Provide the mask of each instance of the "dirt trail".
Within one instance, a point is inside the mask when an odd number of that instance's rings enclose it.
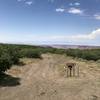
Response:
[[[61,55],[46,54],[44,55],[42,60],[36,59],[24,59],[25,65],[21,67],[16,66],[9,70],[8,73],[16,77],[20,77],[21,81],[20,80],[20,85],[12,87],[0,87],[0,100],[100,100],[100,68],[98,68],[96,63],[91,63],[80,61]],[[80,68],[80,77],[78,77],[66,78],[66,73],[63,69],[66,63],[67,62],[71,61],[70,62],[72,61],[77,63]]]

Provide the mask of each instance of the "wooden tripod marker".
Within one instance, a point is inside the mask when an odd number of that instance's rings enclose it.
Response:
[[[67,69],[67,77],[77,76],[76,75],[76,70],[77,72],[76,67],[76,63],[67,63],[65,67],[63,68]],[[79,76],[79,66],[78,69],[77,75]]]

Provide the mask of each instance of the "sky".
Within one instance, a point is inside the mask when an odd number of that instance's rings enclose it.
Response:
[[[0,43],[8,43],[27,44],[33,44],[37,45],[44,44],[55,44],[74,45],[96,45],[100,46],[100,0],[0,0]]]

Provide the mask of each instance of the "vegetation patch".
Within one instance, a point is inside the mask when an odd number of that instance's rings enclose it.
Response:
[[[3,72],[7,71],[6,70],[11,68],[13,64],[19,64],[19,59],[22,58],[42,58],[41,55],[41,54],[46,53],[61,54],[66,54],[66,56],[71,56],[75,58],[81,58],[86,60],[90,60],[97,61],[99,62],[100,58],[100,49],[87,49],[83,50],[77,49],[59,49],[48,47],[33,46],[25,45],[18,45],[4,44],[0,44],[0,73]]]

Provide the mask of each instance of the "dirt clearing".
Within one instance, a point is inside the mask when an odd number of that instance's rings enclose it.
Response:
[[[12,76],[12,78],[11,82],[15,81],[13,79],[13,78],[17,78],[21,79],[19,81],[20,84],[12,85],[13,84],[2,86],[0,86],[0,100],[100,100],[100,63],[98,63],[91,61],[84,61],[70,58],[63,55],[51,54],[44,54],[43,57],[43,59],[22,59],[25,64],[26,65],[20,66],[15,66],[10,69],[7,73]],[[75,77],[67,78],[66,76],[66,72],[64,69],[64,67],[67,62],[73,62],[77,63],[77,67],[78,65],[80,69],[80,77]]]

